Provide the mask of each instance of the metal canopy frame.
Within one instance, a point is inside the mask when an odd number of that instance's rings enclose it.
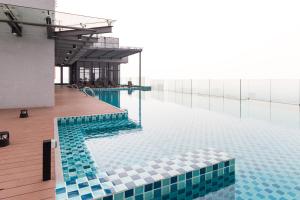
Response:
[[[78,61],[83,62],[110,63],[114,64],[128,63],[128,56],[139,53],[139,85],[141,85],[141,56],[142,48],[130,48],[126,47],[120,48],[103,47],[101,41],[99,41],[99,35],[112,32],[112,24],[115,20],[65,13],[51,10],[34,8],[1,3],[0,4],[0,23],[7,23],[11,29],[11,32],[18,37],[22,37],[22,25],[45,27],[47,31],[47,35],[48,39],[55,39],[55,64],[58,66],[71,66]]]

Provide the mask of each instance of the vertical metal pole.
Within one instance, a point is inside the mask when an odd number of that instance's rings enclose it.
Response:
[[[210,95],[210,86],[211,82],[209,78],[209,82],[208,93],[209,97]]]
[[[46,181],[51,179],[51,140],[44,140],[43,143],[43,181]]]
[[[240,119],[242,116],[242,109],[241,111],[242,107],[242,79],[240,79]]]
[[[193,96],[192,87],[192,78],[191,80],[191,102],[190,106],[192,109],[192,102],[193,104],[192,100]]]
[[[60,79],[60,83],[62,86],[63,82],[63,66],[60,66],[60,73],[61,71],[60,76],[61,74]]]
[[[224,93],[224,79],[223,82],[223,89],[222,87],[223,91],[223,100],[225,96]]]
[[[240,100],[242,100],[242,80],[240,78]]]
[[[299,110],[300,108],[300,78],[299,80]]]
[[[211,106],[210,103],[210,78],[209,80],[208,92],[209,104],[209,111]]]
[[[93,69],[93,65],[90,64],[89,69],[89,74],[90,82],[91,84],[94,80],[94,76],[93,71],[94,73]]]
[[[141,52],[139,52],[139,85],[141,88]]]
[[[193,92],[192,87],[193,89],[192,78],[191,81],[191,95]]]
[[[74,84],[74,75],[73,77],[74,72],[72,71],[74,71],[74,67],[73,66],[75,65],[70,65],[69,68],[69,84]]]
[[[272,121],[272,109],[271,111],[272,107],[272,95],[271,90],[272,84],[271,86],[272,82],[270,78],[269,83],[269,103],[270,101],[269,106],[269,120]]]
[[[75,78],[74,83],[77,84],[79,83],[80,77],[80,69],[77,64],[76,62],[74,65],[75,70],[74,68]]]
[[[141,115],[141,108],[142,110],[141,105],[141,90],[139,90],[139,124],[141,127],[141,119],[142,121],[141,117],[142,113]]]
[[[224,80],[222,80],[222,86],[223,100],[223,110],[222,110],[224,114],[225,107],[224,109],[225,105],[225,100],[224,96],[225,98],[224,91],[224,83],[225,85]]]
[[[270,95],[269,100],[270,98],[270,102],[272,102],[272,82],[271,78],[269,84],[270,86],[269,91]]]

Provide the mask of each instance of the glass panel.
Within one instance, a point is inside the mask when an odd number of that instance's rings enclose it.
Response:
[[[224,95],[224,89],[223,80],[211,80],[210,83],[210,95],[219,97],[223,97]]]
[[[54,83],[56,84],[60,84],[61,82],[61,74],[60,67],[55,67],[55,78]]]
[[[80,67],[80,81],[83,81],[84,79],[84,68],[82,67]]]
[[[70,76],[69,78],[70,72],[70,68],[68,67],[63,67],[63,83],[65,84],[69,84],[70,82]]]
[[[241,91],[241,96],[242,100],[246,100],[271,101],[277,103],[283,103],[296,105],[300,105],[300,79],[276,79],[272,80],[268,79],[251,79],[241,80],[237,79],[233,80],[211,79],[212,80],[204,79],[200,80],[184,79],[163,80],[157,79],[152,79],[148,81],[154,90],[161,90],[170,91],[178,93],[190,93],[198,95],[206,95],[229,98],[237,100],[241,99],[240,98],[240,89]],[[237,115],[237,112],[234,112],[234,115]],[[197,103],[194,104],[197,106]]]
[[[84,81],[89,81],[90,79],[90,73],[88,72],[90,72],[89,69],[90,68],[85,68],[84,73]]]
[[[229,98],[236,99],[240,99],[240,80],[224,80],[224,97]]]
[[[246,86],[247,90],[242,92],[246,99],[257,100],[270,101],[270,80],[266,80],[260,79],[262,80],[251,80],[243,81],[244,85]]]
[[[272,80],[271,83],[271,100],[272,102],[285,103],[298,105],[299,103],[299,90],[300,92],[299,85],[299,80],[283,80],[277,79],[279,80]]]
[[[95,80],[96,82],[99,78],[99,68],[93,68],[93,71]]]
[[[193,88],[192,89],[193,94],[204,95],[208,95],[209,93],[209,80],[205,80],[203,79],[201,80],[193,80],[192,85]]]
[[[94,27],[111,26],[114,21],[115,20],[94,17],[79,15],[61,12],[50,10],[40,9],[13,5],[0,3],[0,20],[8,20],[4,12],[8,11],[12,13],[15,17],[17,21],[20,21],[24,23],[28,23],[47,24],[45,19],[49,16],[52,20],[52,24],[63,26],[69,26],[79,28],[89,28]],[[68,30],[65,27],[64,30]]]

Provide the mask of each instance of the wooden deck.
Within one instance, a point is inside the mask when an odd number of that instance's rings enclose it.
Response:
[[[97,114],[118,112],[118,109],[96,99],[85,95],[77,90],[58,86],[55,90],[55,95],[56,105],[51,108],[37,108],[29,109],[29,118],[20,119],[19,116],[20,109],[10,109],[0,110],[0,131],[10,131],[10,144],[8,147],[0,148],[0,199],[11,199],[16,200],[21,199],[23,200],[28,199],[32,200],[37,199],[55,199],[55,195],[54,150],[52,153],[52,181],[42,182],[42,140],[47,139],[54,138],[54,117],[65,116],[73,116]]]

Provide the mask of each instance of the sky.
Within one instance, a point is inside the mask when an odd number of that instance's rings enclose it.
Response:
[[[294,0],[175,0],[86,0],[82,1],[66,0],[57,0],[56,10],[117,20],[114,24],[112,36],[120,37],[120,46],[126,46],[143,47],[142,60],[142,76],[149,78],[179,79],[204,78],[300,78],[300,0]],[[129,63],[121,67],[121,75],[127,77],[138,77],[138,56],[129,57]]]

